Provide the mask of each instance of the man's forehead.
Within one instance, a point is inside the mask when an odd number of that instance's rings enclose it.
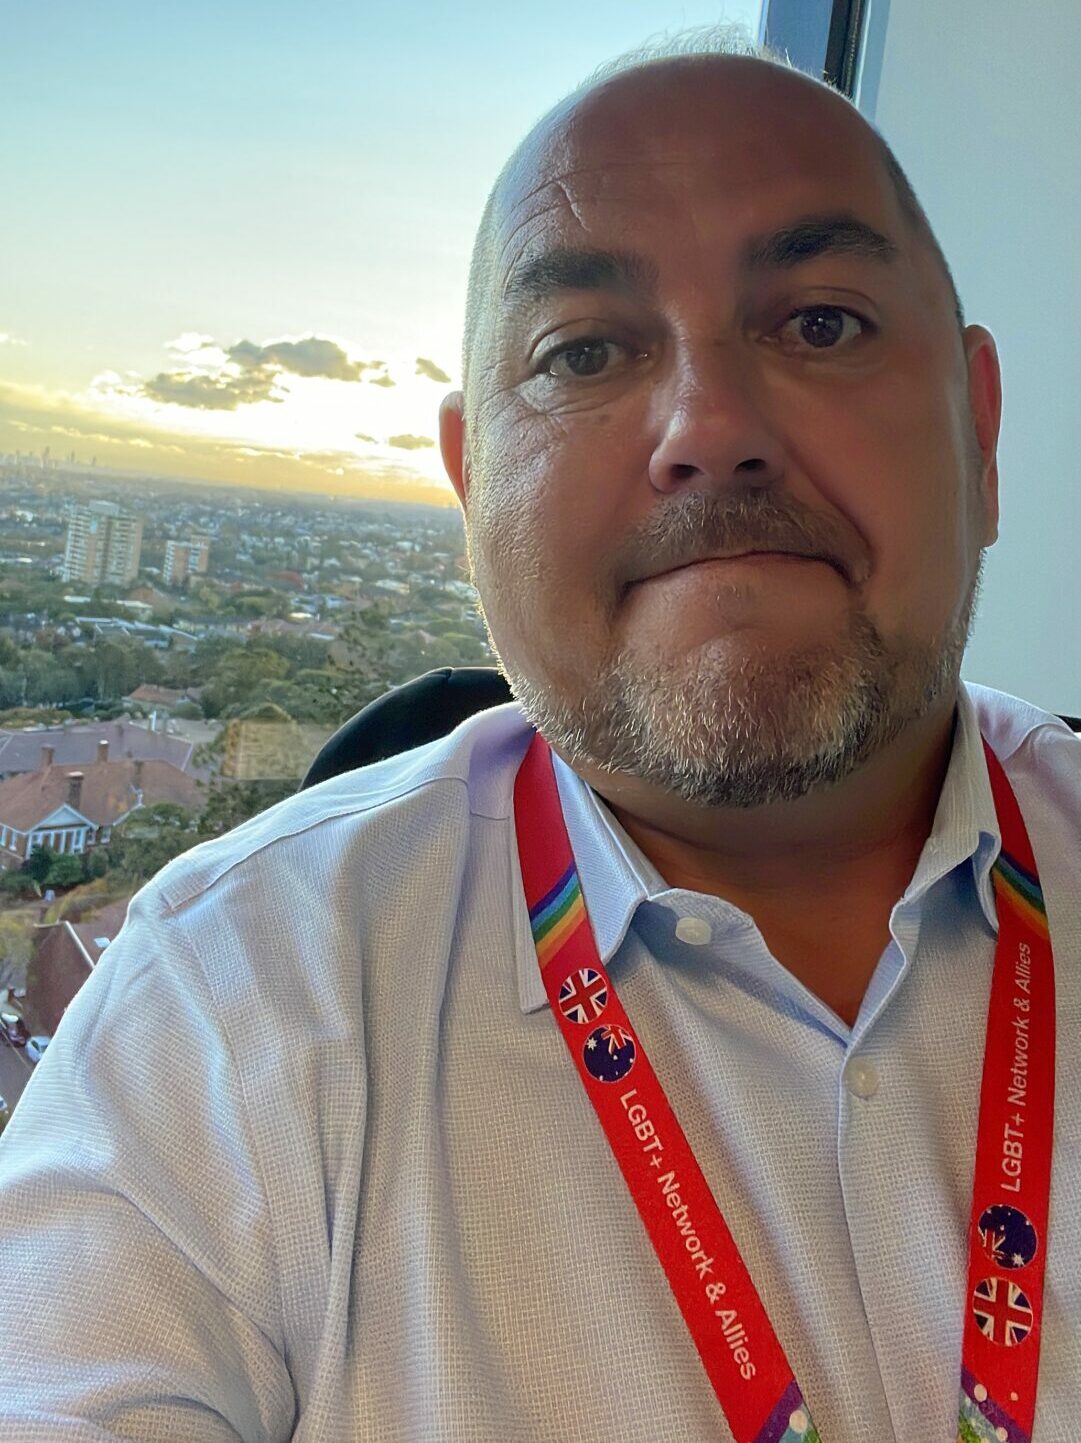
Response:
[[[679,74],[621,76],[619,89],[586,96],[555,111],[524,142],[502,178],[493,209],[493,238],[505,273],[541,231],[585,232],[608,217],[614,225],[633,225],[636,208],[662,213],[668,205],[682,212],[754,212],[759,200],[773,196],[787,183],[802,187],[816,210],[839,210],[884,200],[889,210],[890,188],[869,127],[844,100],[801,76],[751,74],[732,84],[726,68],[681,81]],[[756,71],[777,70],[757,62]]]

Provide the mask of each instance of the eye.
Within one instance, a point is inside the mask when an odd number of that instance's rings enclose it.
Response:
[[[540,362],[537,372],[560,380],[573,379],[589,379],[600,375],[629,354],[627,347],[602,337],[584,337],[551,350]]]
[[[825,303],[801,308],[793,313],[780,329],[779,334],[792,342],[800,349],[809,348],[819,350],[835,349],[854,340],[873,329],[869,321],[844,308]]]

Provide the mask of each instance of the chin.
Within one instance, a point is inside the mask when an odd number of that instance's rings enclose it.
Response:
[[[637,777],[702,805],[751,807],[796,798],[844,779],[925,712],[947,689],[956,687],[964,639],[951,645],[911,642],[887,647],[868,619],[857,615],[847,636],[835,643],[785,650],[759,644],[738,649],[730,638],[711,638],[680,658],[645,658],[624,649],[590,674],[563,680],[559,691],[512,674],[512,686],[534,726],[573,763]]]

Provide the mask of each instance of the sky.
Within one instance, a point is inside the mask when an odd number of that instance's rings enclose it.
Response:
[[[0,453],[35,452],[132,471],[227,483],[452,502],[435,445],[438,402],[457,383],[467,267],[472,239],[489,187],[510,151],[537,118],[603,61],[662,35],[721,21],[741,21],[756,33],[761,1],[549,0],[544,5],[316,0],[306,6],[274,0],[190,0],[184,7],[117,0],[9,0],[1,25],[5,54],[0,102],[0,190],[6,202],[0,236]]]

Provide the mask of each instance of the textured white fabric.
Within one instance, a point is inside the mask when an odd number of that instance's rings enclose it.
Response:
[[[512,816],[512,780],[531,733],[513,704],[474,717],[447,739],[307,791],[173,863],[136,897],[127,923],[71,1006],[0,1142],[0,1439],[21,1443],[225,1443],[574,1443],[723,1443],[731,1436],[543,995],[521,892]],[[996,924],[988,874],[999,840],[976,727],[981,724],[1018,792],[1045,884],[1059,984],[1059,1101],[1037,1443],[1063,1443],[1081,1430],[1081,741],[1048,715],[998,693],[969,688],[935,824],[855,1027],[848,1029],[774,961],[749,917],[716,898],[668,888],[592,792],[561,763],[556,770],[588,907],[622,999],[736,1235],[827,1443],[948,1443],[955,1435],[965,1258],[980,1074]],[[677,939],[683,916],[708,924],[708,943]]]

